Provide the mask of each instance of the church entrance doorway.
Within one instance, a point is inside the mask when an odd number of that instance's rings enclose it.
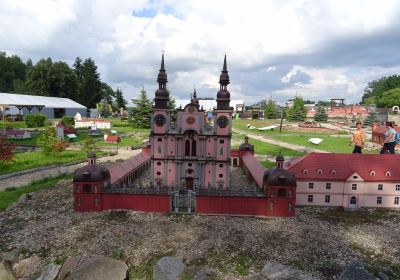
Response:
[[[189,190],[193,190],[193,178],[186,178],[186,183],[185,181],[186,189]]]

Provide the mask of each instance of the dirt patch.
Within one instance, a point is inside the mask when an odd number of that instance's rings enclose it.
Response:
[[[35,193],[30,200],[18,204],[0,214],[0,250],[5,252],[18,247],[29,255],[35,253],[43,257],[46,261],[60,263],[69,256],[84,255],[104,255],[125,261],[136,274],[148,277],[152,263],[161,256],[174,255],[185,258],[191,266],[208,266],[216,269],[221,279],[247,279],[258,272],[266,261],[271,260],[296,267],[324,279],[330,279],[339,273],[344,266],[355,260],[369,260],[368,255],[374,254],[374,262],[382,266],[382,271],[399,266],[400,245],[398,241],[400,213],[395,211],[376,216],[379,222],[359,219],[354,225],[326,218],[326,210],[318,208],[298,208],[296,218],[264,218],[188,215],[158,214],[127,211],[107,211],[92,213],[77,213],[73,211],[71,181],[64,181],[53,188]]]

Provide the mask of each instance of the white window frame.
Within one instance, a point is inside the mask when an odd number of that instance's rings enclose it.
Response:
[[[330,195],[325,195],[325,203],[330,203]]]
[[[308,195],[308,203],[313,203],[314,202],[313,199],[313,195]]]
[[[377,204],[380,205],[381,205],[383,200],[382,197],[383,196],[378,196],[377,199]]]
[[[352,190],[357,190],[357,184],[353,183],[355,184],[352,184]]]

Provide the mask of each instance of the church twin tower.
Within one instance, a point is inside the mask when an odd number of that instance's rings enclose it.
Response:
[[[155,93],[155,105],[152,111],[150,140],[151,144],[151,168],[150,173],[152,186],[166,187],[178,189],[203,190],[225,190],[229,188],[230,164],[231,132],[232,126],[231,121],[232,109],[230,105],[230,94],[226,87],[230,83],[225,56],[220,78],[220,89],[217,94],[217,108],[213,111],[214,122],[213,127],[207,123],[205,117],[206,112],[199,107],[199,103],[195,90],[190,103],[182,109],[178,109],[176,121],[172,122],[170,109],[168,108],[169,98],[169,93],[166,87],[168,81],[164,63],[164,55],[162,55],[161,64],[157,80],[159,86]]]

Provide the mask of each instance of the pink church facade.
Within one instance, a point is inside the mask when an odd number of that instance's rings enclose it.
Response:
[[[155,101],[155,106],[152,112],[150,140],[151,144],[151,167],[150,171],[152,184],[156,186],[180,189],[184,188],[189,190],[212,189],[227,190],[229,185],[230,152],[231,132],[231,120],[232,110],[229,106],[230,97],[226,88],[229,83],[226,67],[226,57],[225,59],[220,81],[221,88],[217,95],[217,107],[214,113],[214,125],[209,125],[205,120],[205,111],[200,108],[195,90],[190,103],[182,109],[178,109],[176,121],[173,122],[166,102],[169,94],[166,88],[167,78],[164,67],[164,58],[163,58],[158,78],[159,88],[156,92]]]

